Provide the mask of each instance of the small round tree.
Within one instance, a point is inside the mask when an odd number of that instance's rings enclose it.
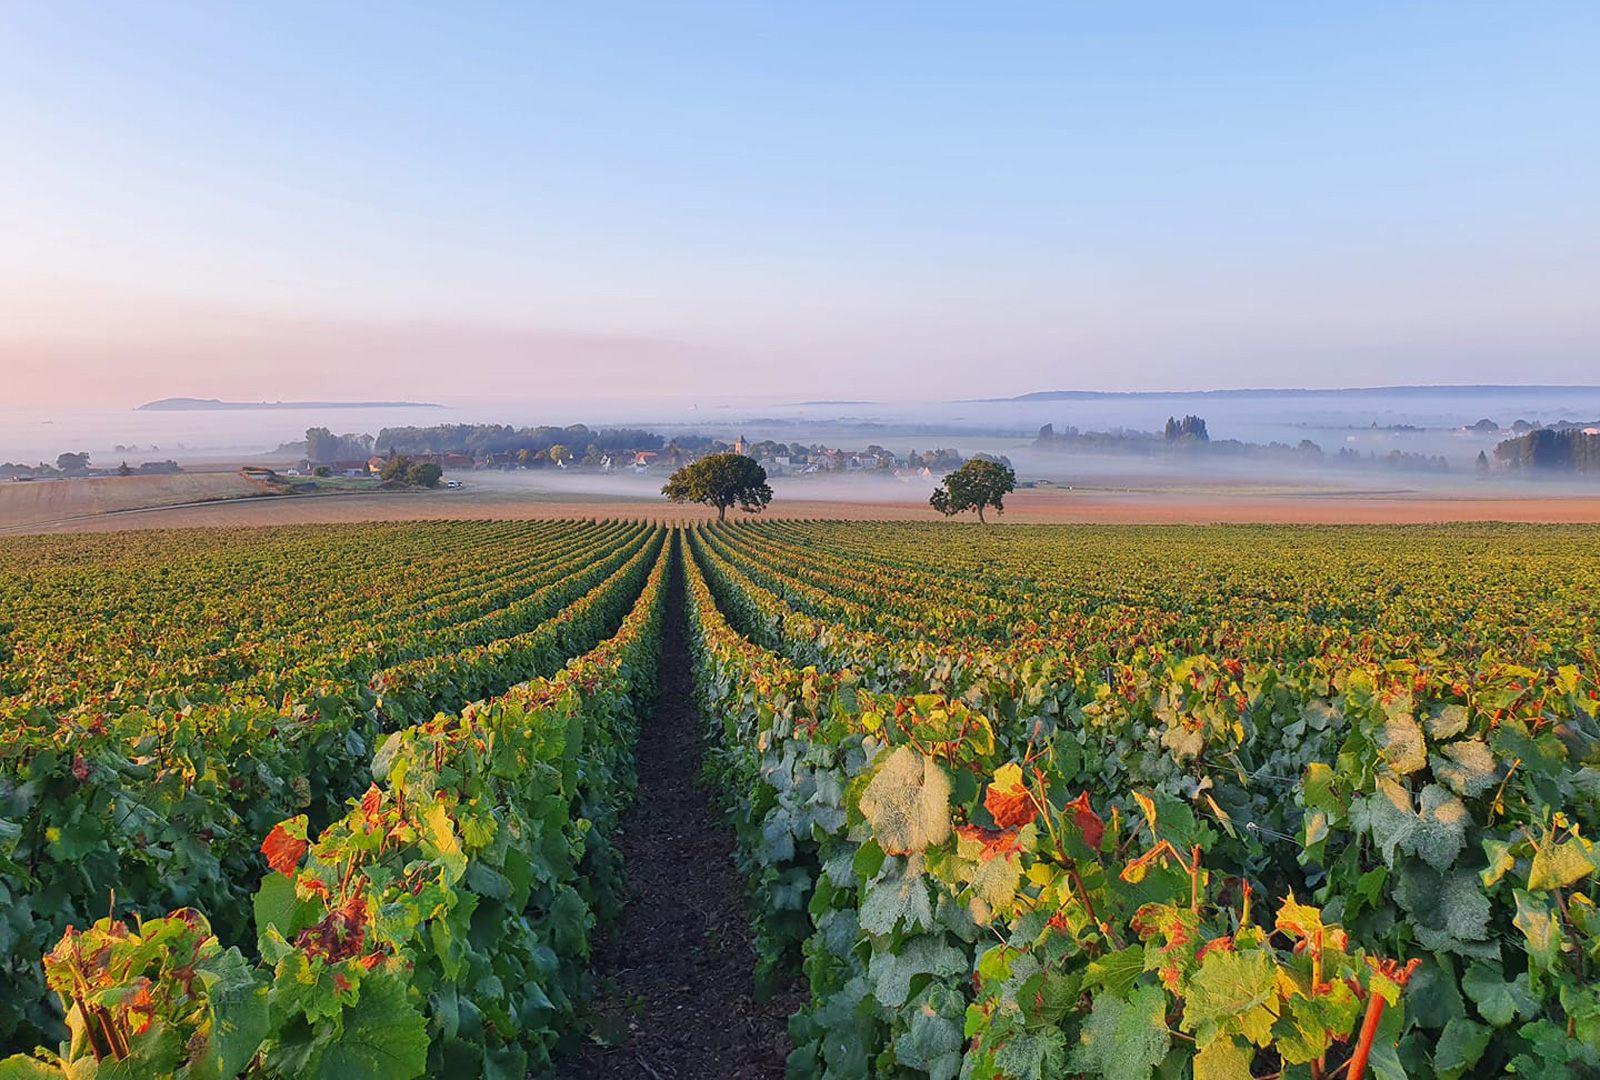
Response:
[[[430,488],[436,488],[440,483],[442,476],[442,469],[438,464],[431,462],[426,462],[413,465],[406,472],[405,479],[408,484]]]
[[[946,477],[944,484],[937,488],[930,498],[930,505],[947,517],[969,509],[976,509],[980,522],[985,521],[984,509],[991,506],[999,513],[1004,513],[1003,496],[1015,490],[1015,473],[1009,466],[1000,462],[974,458]]]
[[[759,512],[769,504],[773,496],[765,471],[753,458],[733,453],[719,453],[706,456],[677,470],[661,490],[670,501],[703,503],[717,508],[719,521],[725,520],[726,507],[737,505],[745,512]]]

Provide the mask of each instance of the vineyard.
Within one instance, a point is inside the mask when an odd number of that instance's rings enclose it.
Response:
[[[1114,528],[780,522],[674,529],[624,522],[480,522],[6,539],[0,548],[0,1030],[0,1077],[518,1077],[560,1070],[595,991],[590,944],[618,915],[627,870],[612,846],[649,746],[637,733],[654,695],[663,619],[687,618],[689,662],[705,732],[704,781],[735,831],[758,947],[725,962],[805,997],[789,1024],[791,1077],[1428,1077],[1600,1075],[1600,854],[1600,529],[1511,526]]]

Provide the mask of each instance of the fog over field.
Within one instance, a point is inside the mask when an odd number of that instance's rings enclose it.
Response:
[[[222,411],[0,410],[0,462],[53,462],[59,453],[87,451],[96,467],[172,458],[190,468],[289,463],[294,456],[276,448],[301,440],[307,427],[376,435],[386,426],[490,423],[641,427],[670,438],[692,434],[731,442],[737,437],[859,450],[876,445],[903,459],[909,452],[951,448],[966,456],[981,452],[1009,458],[1023,484],[1110,489],[1204,488],[1209,485],[1285,490],[1527,491],[1531,480],[1519,475],[1477,476],[1475,459],[1512,435],[1512,424],[1589,423],[1600,419],[1600,388],[1526,387],[1438,388],[1338,391],[1040,395],[1020,400],[943,402],[751,401],[664,402],[644,400],[444,403],[438,408],[247,409]],[[873,501],[925,501],[934,478],[859,475],[772,477],[778,497]],[[660,469],[639,476],[547,471],[472,474],[473,484],[610,497],[659,497]],[[1178,451],[1159,440],[1166,421],[1190,414],[1205,420],[1210,444],[1201,452]],[[1038,442],[1046,423],[1056,434],[1107,435],[1109,440]],[[1593,483],[1540,481],[1538,492],[1589,491]],[[1403,468],[1384,464],[1395,453],[1406,456]],[[1322,452],[1289,453],[1306,441]],[[1421,466],[1442,457],[1449,470]],[[1498,430],[1473,430],[1484,419]]]

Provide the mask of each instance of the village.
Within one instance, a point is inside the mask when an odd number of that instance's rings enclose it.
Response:
[[[897,455],[876,443],[859,450],[767,440],[752,443],[741,434],[731,442],[692,435],[662,442],[659,435],[651,439],[660,449],[603,449],[596,441],[581,450],[556,442],[542,448],[527,446],[515,450],[431,453],[375,453],[363,459],[305,455],[286,471],[288,476],[335,476],[354,479],[381,475],[393,456],[404,456],[412,465],[435,464],[445,473],[555,469],[602,474],[668,474],[709,454],[728,452],[749,456],[762,465],[770,477],[862,475],[908,482],[937,482],[967,459],[955,449],[943,448]],[[354,436],[325,441],[333,447],[346,448]]]

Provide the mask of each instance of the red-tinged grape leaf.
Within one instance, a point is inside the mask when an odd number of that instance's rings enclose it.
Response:
[[[1022,769],[1017,763],[1013,762],[1002,766],[996,771],[994,779],[986,788],[984,804],[999,828],[1004,829],[1020,826],[1032,820],[1035,815],[1035,808],[1023,781]]]
[[[1091,809],[1086,790],[1075,799],[1067,803],[1063,809],[1070,814],[1072,820],[1079,830],[1087,847],[1092,851],[1098,850],[1105,831],[1104,821]]]
[[[1297,902],[1291,890],[1289,898],[1280,905],[1275,924],[1278,930],[1303,939],[1310,939],[1323,928],[1320,909]]]
[[[287,876],[293,877],[301,858],[307,849],[306,830],[307,819],[304,814],[275,825],[263,842],[260,849],[265,856],[271,868]]]

